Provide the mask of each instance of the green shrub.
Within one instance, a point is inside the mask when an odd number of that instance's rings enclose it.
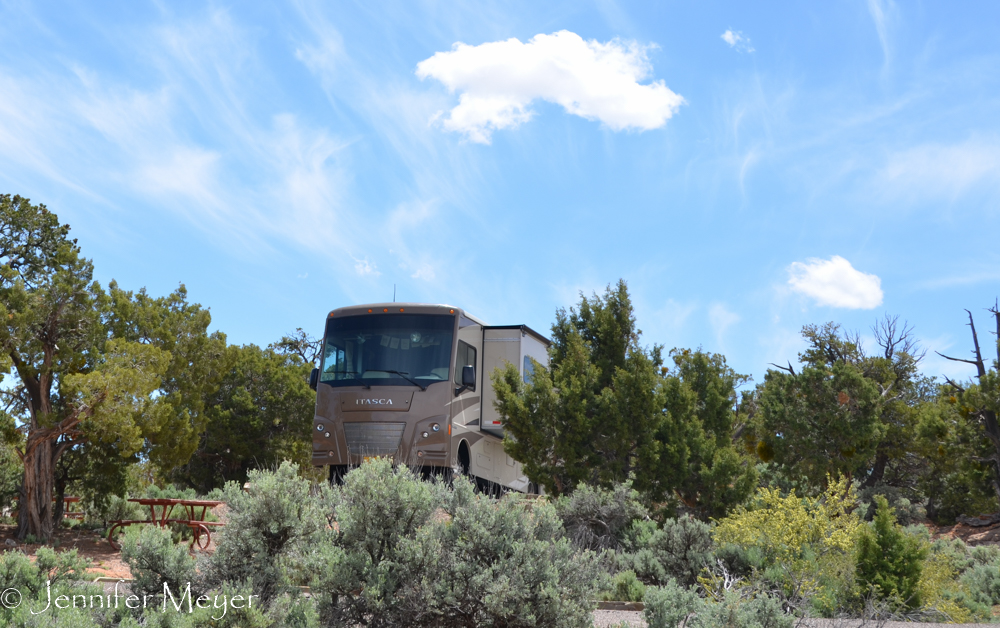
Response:
[[[671,578],[686,586],[694,585],[701,570],[711,562],[713,546],[710,526],[690,516],[686,515],[676,519],[668,519],[660,529],[651,521],[636,521],[630,530],[626,544],[629,552],[621,557],[622,566],[633,570],[642,581],[648,584],[661,585]]]
[[[863,527],[858,543],[857,560],[857,576],[859,584],[866,589],[871,589],[880,599],[895,599],[905,608],[918,608],[921,604],[918,586],[923,562],[927,555],[927,551],[916,538],[907,535],[895,521],[893,511],[883,496],[877,494],[874,498],[877,508],[873,523]]]
[[[919,505],[913,503],[905,496],[899,488],[882,484],[876,486],[863,488],[858,491],[858,505],[862,518],[866,521],[872,521],[876,515],[877,505],[874,498],[878,495],[883,496],[895,513],[896,521],[902,526],[909,526],[926,514]]]
[[[336,528],[328,532],[329,539],[322,544],[320,558],[323,568],[316,571],[312,589],[319,600],[322,622],[336,626],[364,625],[374,628],[397,626],[498,626],[510,627],[547,626],[567,628],[590,626],[592,602],[600,576],[594,553],[578,550],[566,537],[553,506],[511,494],[498,500],[476,493],[472,484],[464,478],[455,479],[451,492],[440,485],[420,481],[406,467],[395,468],[386,460],[373,460],[348,473],[335,496]]]
[[[784,612],[778,599],[762,594],[746,599],[737,591],[728,591],[719,602],[706,602],[691,624],[692,628],[792,628],[795,623],[795,617]]]
[[[925,616],[955,623],[972,623],[978,621],[989,621],[991,617],[991,606],[978,602],[969,590],[964,579],[957,576],[959,572],[953,567],[954,553],[935,553],[932,546],[931,552],[923,563],[919,584],[919,596],[923,606],[919,611]],[[941,547],[954,550],[955,545],[942,543]]]
[[[611,583],[611,588],[601,593],[600,599],[607,601],[618,601],[641,602],[645,595],[646,587],[636,576],[635,572],[629,570],[617,573]]]
[[[970,555],[976,564],[983,565],[1000,564],[1000,547],[993,545],[986,545],[984,546],[978,546],[971,548]]]
[[[509,494],[498,500],[474,493],[472,484],[462,478],[454,482],[453,492],[445,505],[452,520],[436,519],[425,527],[414,548],[419,555],[437,557],[432,563],[423,563],[421,585],[410,599],[426,609],[422,615],[416,607],[405,624],[431,627],[446,626],[526,628],[533,626],[559,628],[590,627],[592,620],[593,602],[600,576],[595,553],[577,548],[566,538],[554,508],[547,503],[524,500],[519,494]],[[632,584],[640,586],[632,573]]]
[[[994,564],[977,564],[961,575],[960,582],[968,591],[973,600],[982,605],[989,606],[1000,604],[1000,565]]]
[[[428,522],[443,499],[439,486],[419,481],[407,467],[394,468],[389,460],[378,459],[365,462],[345,476],[343,485],[335,489],[333,498],[336,527],[326,533],[319,547],[319,558],[322,568],[313,572],[312,590],[319,596],[321,617],[326,624],[342,626],[367,625],[373,628],[402,625],[406,607],[420,606],[412,598],[419,593],[426,562],[435,560],[437,550],[430,549],[425,555],[414,548],[417,531]]]
[[[640,501],[639,493],[632,488],[631,480],[610,489],[596,488],[586,485],[580,485],[572,494],[558,498],[554,505],[569,538],[578,548],[598,551],[607,549],[620,550],[624,547],[628,532],[635,521],[648,519],[649,513]]]
[[[296,464],[285,462],[276,471],[256,470],[249,473],[249,491],[233,483],[226,484],[224,498],[228,508],[227,524],[212,536],[216,539],[216,551],[203,563],[204,589],[215,589],[223,584],[252,586],[253,591],[265,605],[288,586],[306,583],[317,547],[328,526],[327,514],[331,506],[330,488],[324,485],[313,491],[307,481],[298,476]]]
[[[113,495],[94,502],[85,502],[83,506],[86,520],[105,529],[109,528],[111,524],[109,522],[117,520],[139,520],[148,519],[149,513],[147,508],[117,495]]]
[[[930,543],[929,548],[930,555],[935,556],[939,556],[946,561],[950,569],[959,574],[963,573],[974,565],[975,561],[972,557],[970,548],[959,538],[949,539],[941,538]]]
[[[650,628],[675,628],[693,614],[701,612],[705,604],[693,590],[681,586],[671,579],[661,587],[648,587],[643,601],[645,607],[642,615]]]
[[[22,553],[11,551],[0,553],[0,582],[5,588],[10,587],[16,588],[23,594],[29,593],[33,595],[44,593],[48,582],[54,585],[89,579],[86,573],[89,563],[86,559],[79,557],[77,549],[57,553],[52,548],[41,547],[36,551],[34,563]]]
[[[13,551],[0,553],[0,590],[15,589],[20,595],[20,603],[12,608],[7,608],[12,600],[5,598],[6,604],[0,606],[0,625],[18,627],[45,628],[97,628],[97,619],[104,619],[105,612],[79,608],[60,609],[52,605],[46,611],[50,593],[53,599],[61,595],[98,595],[102,593],[101,587],[83,582],[87,577],[85,572],[88,562],[79,557],[76,550],[58,553],[47,547],[38,548],[34,564],[24,553]]]
[[[121,554],[123,561],[128,564],[133,578],[131,589],[136,595],[153,595],[162,594],[166,583],[172,591],[177,592],[182,590],[191,582],[193,595],[198,596],[198,586],[196,582],[195,559],[191,557],[185,545],[175,545],[169,531],[154,525],[129,526],[121,541]]]
[[[279,595],[272,599],[270,604],[243,604],[242,608],[227,607],[223,615],[220,608],[195,609],[193,613],[162,613],[158,610],[146,614],[143,619],[147,622],[143,628],[154,628],[148,624],[153,615],[162,616],[167,615],[184,616],[179,624],[153,624],[157,628],[319,628],[319,621],[314,602],[295,593]],[[244,586],[235,586],[225,582],[213,595],[225,596],[228,601],[235,595],[242,595],[245,600],[252,593],[252,589]]]
[[[715,549],[712,558],[732,576],[745,579],[750,577],[754,572],[763,571],[767,565],[764,552],[760,547],[754,546],[746,547],[739,545],[728,543]]]
[[[143,491],[143,497],[151,499],[198,499],[198,494],[193,488],[187,487],[181,487],[173,485],[159,486],[152,484],[148,484]]]

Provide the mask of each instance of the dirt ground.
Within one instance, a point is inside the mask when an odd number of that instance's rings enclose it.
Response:
[[[88,530],[60,528],[56,533],[53,544],[57,552],[77,549],[80,556],[91,560],[91,567],[88,571],[93,574],[95,578],[100,576],[126,579],[131,577],[128,567],[121,559],[119,551],[114,549],[101,533]],[[32,557],[42,545],[19,543],[13,546],[8,541],[14,541],[15,525],[0,525],[0,546],[5,551],[21,551]]]
[[[930,524],[926,524],[934,539],[943,538],[960,538],[966,543],[974,546],[991,544],[995,545],[1000,544],[1000,522],[989,526],[975,527],[962,524],[958,524],[951,526],[938,527]]]
[[[77,526],[73,528],[60,527],[55,534],[53,544],[57,552],[76,549],[79,555],[92,563],[88,571],[95,577],[130,579],[131,574],[127,565],[121,559],[120,551],[113,548],[107,540],[106,531],[93,531]],[[33,558],[36,551],[43,545],[18,543],[14,538],[15,526],[0,524],[0,551],[21,551]],[[225,520],[225,510],[224,505],[211,510],[221,522]],[[205,550],[193,549],[192,554],[210,553],[214,551],[215,543],[214,538]],[[213,534],[218,529],[212,529]]]

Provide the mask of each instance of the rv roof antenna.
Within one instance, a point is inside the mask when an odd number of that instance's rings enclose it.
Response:
[[[396,300],[396,284],[394,284],[393,301],[394,304]]]

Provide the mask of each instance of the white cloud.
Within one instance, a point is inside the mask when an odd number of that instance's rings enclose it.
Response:
[[[369,261],[367,257],[363,259],[353,258],[355,262],[354,268],[357,274],[361,276],[366,276],[371,275],[377,277],[381,275],[381,273],[377,268],[375,264]]]
[[[813,298],[820,305],[852,309],[873,309],[883,302],[883,293],[880,287],[881,279],[875,275],[862,272],[855,269],[848,260],[836,255],[827,260],[811,258],[805,262],[793,262],[788,269],[790,277],[788,282],[792,290]]]
[[[741,31],[734,31],[731,29],[727,29],[720,37],[732,48],[733,48],[739,52],[751,53],[755,51],[749,38],[743,35]]]
[[[550,35],[538,34],[525,44],[515,38],[475,46],[457,42],[449,52],[439,52],[418,64],[416,72],[421,79],[431,77],[441,82],[452,92],[460,92],[459,102],[445,118],[442,112],[437,115],[445,129],[466,134],[471,141],[489,144],[493,130],[513,128],[531,118],[530,104],[538,99],[559,104],[569,113],[591,120],[598,120],[615,131],[630,129],[648,130],[662,127],[684,102],[684,98],[669,89],[662,80],[646,84],[638,83],[650,74],[646,45],[615,40],[605,43],[587,41],[570,31],[560,31]]]

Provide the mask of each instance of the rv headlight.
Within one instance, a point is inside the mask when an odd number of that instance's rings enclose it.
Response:
[[[323,424],[318,424],[316,429],[321,432],[325,430],[325,425]]]
[[[438,423],[434,423],[430,426],[432,431],[437,432],[440,430],[440,426]]]
[[[422,432],[422,438],[427,438],[429,435],[430,434],[426,431]]]

